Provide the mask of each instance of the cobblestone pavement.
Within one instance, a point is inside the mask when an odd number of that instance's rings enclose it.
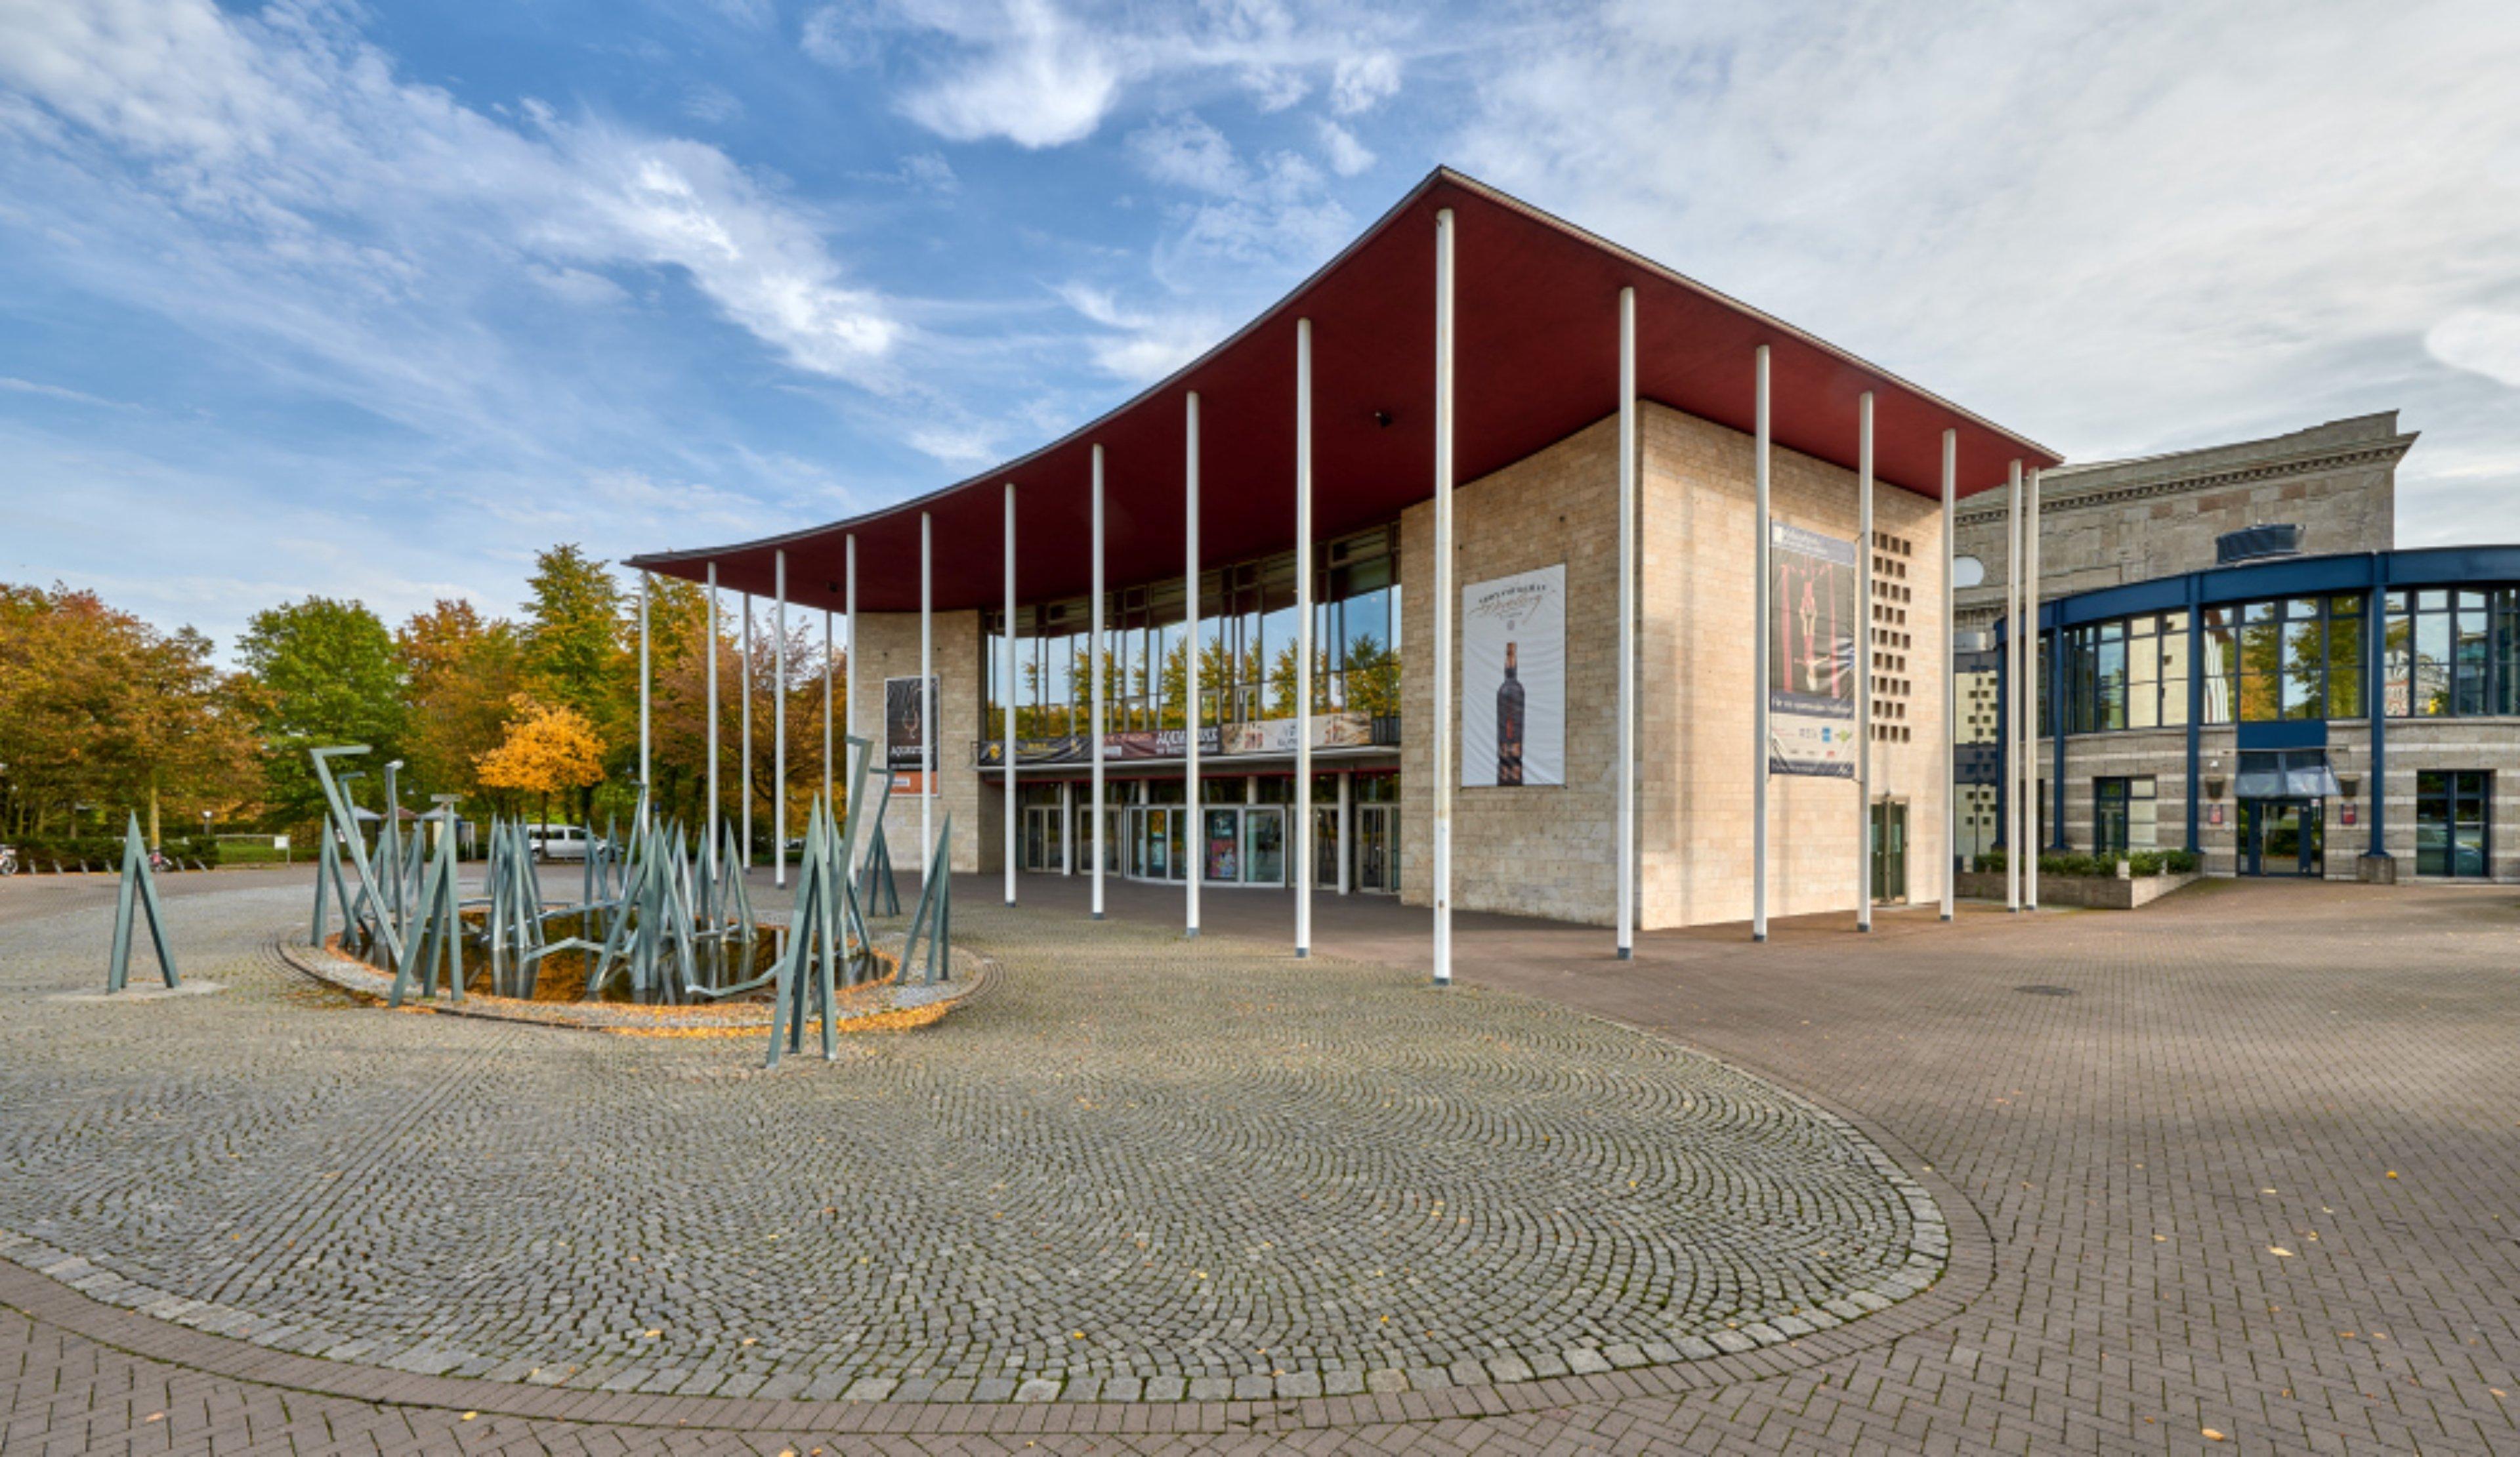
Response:
[[[0,1446],[10,1450],[915,1450],[1259,1448],[1390,1450],[2510,1450],[2520,1289],[2513,1268],[2520,900],[2508,890],[2212,885],[2138,915],[1966,913],[1956,928],[1891,915],[1871,938],[1823,924],[1789,925],[1763,949],[1714,934],[1649,936],[1627,966],[1601,956],[1598,933],[1498,922],[1472,933],[1465,975],[1653,1027],[1815,1094],[1910,1164],[1952,1220],[1951,1267],[1929,1293],[1793,1343],[1689,1363],[1418,1389],[1173,1402],[775,1402],[500,1386],[292,1355],[106,1305],[10,1263],[0,1272]],[[1216,896],[1196,962],[1153,926],[1084,928],[1061,906],[968,928],[1044,947],[1094,938],[1104,953],[1035,984],[1135,975],[1143,997],[1238,1008],[1205,1036],[1171,1041],[1186,1104],[1217,1074],[1213,1042],[1257,1039],[1301,1067],[1412,1058],[1365,1029],[1382,999],[1426,1007],[1408,975],[1321,963],[1354,1009],[1304,1018],[1282,991],[1286,966],[1212,933],[1261,903]],[[350,1060],[436,1064],[449,1095],[402,1098],[388,1162],[400,1166],[447,1127],[493,1139],[505,1123],[464,1113],[483,1091],[547,1087],[514,1069],[553,1033],[463,1027],[440,1048],[430,1019],[367,1019],[391,1027]],[[1458,1140],[1508,1124],[1560,1137],[1606,1090],[1542,1076],[1467,1123],[1406,1104],[1388,1111],[1458,1146],[1406,1167],[1478,1185]],[[1243,1137],[1228,1157],[1164,1171],[1257,1193],[1287,1174],[1231,1176],[1263,1140],[1306,1129],[1310,1110],[1283,1076],[1238,1081],[1201,1130]],[[562,1055],[639,1141],[663,1124],[642,1107],[682,1099],[671,1077],[608,1072],[602,1048]],[[0,1147],[20,1158],[26,996],[0,975]],[[1479,1029],[1418,1025],[1463,1051],[1488,1034],[1509,1067],[1531,1055],[1512,1020],[1556,1021],[1510,997],[1454,997]],[[204,1073],[91,1145],[111,1160],[146,1148],[220,1080]],[[166,1031],[85,1037],[44,1070],[118,1067],[128,1086]],[[1365,945],[1413,911],[1349,906],[1324,918],[1323,948]],[[273,1041],[338,1045],[337,1013],[265,1004]],[[1125,1014],[1067,998],[1088,1054],[1130,1056]],[[420,1192],[413,1208],[471,1233],[530,1213],[527,1192],[476,1223],[460,1199]],[[1038,1131],[1061,1099],[1094,1099],[1084,1065],[1013,1111]],[[163,1227],[90,1193],[61,1207],[114,1229]],[[1021,1002],[1012,998],[966,1015],[1003,1053]],[[754,1136],[812,1160],[811,1131],[762,1113]],[[275,1289],[325,1267],[277,1237]],[[1635,1237],[1615,1194],[1580,1221]],[[648,1225],[597,1219],[624,1248],[654,1249]],[[430,1163],[470,1197],[506,1183]],[[181,1007],[252,1006],[251,972],[237,970],[238,994]],[[336,1228],[365,1228],[376,1204],[350,1197]],[[1462,1070],[1422,1052],[1409,1066],[1439,1081]],[[219,1264],[215,1224],[186,1256]],[[1012,1170],[1040,1148],[1031,1132],[999,1161]],[[833,1087],[862,1070],[795,1069]],[[1545,1183],[1514,1207],[1562,1208]],[[1295,1269],[1296,1258],[1271,1250],[1251,1269]],[[237,1138],[240,1164],[280,1144]],[[1702,1145],[1709,1129],[1682,1124],[1669,1143]],[[525,1286],[502,1293],[512,1306],[548,1297]],[[1546,1177],[1539,1158],[1506,1179]],[[1647,1070],[1657,1057],[1613,1040]]]

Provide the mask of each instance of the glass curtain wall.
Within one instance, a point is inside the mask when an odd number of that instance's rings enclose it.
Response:
[[[2385,633],[2385,712],[2394,717],[2520,714],[2520,587],[2400,590],[2387,594]]]
[[[1292,552],[1207,571],[1201,579],[1197,723],[1206,729],[1295,715],[1297,615]],[[1316,552],[1314,709],[1389,716],[1399,713],[1399,579],[1395,528],[1380,528],[1321,546]],[[1189,651],[1183,583],[1178,578],[1109,593],[1105,659],[1106,725],[1112,734],[1186,728],[1189,721]],[[1091,726],[1090,602],[1080,599],[1017,610],[1015,733],[1020,741],[1055,741],[1084,734]],[[1004,614],[984,614],[986,674],[983,735],[993,741],[1004,733]]]
[[[2363,598],[2358,593],[2209,607],[2203,610],[2204,722],[2211,724],[2363,717]]]

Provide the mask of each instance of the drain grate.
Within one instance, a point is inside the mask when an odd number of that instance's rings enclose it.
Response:
[[[2048,984],[2030,984],[2016,987],[2016,991],[2032,995],[2069,997],[2079,994],[2074,988]]]

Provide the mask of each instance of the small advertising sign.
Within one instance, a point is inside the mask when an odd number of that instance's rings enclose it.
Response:
[[[923,791],[922,771],[926,766],[926,714],[941,713],[940,678],[926,678],[927,692],[922,696],[919,676],[887,678],[884,682],[885,702],[885,763],[893,778],[894,794],[918,794]]]

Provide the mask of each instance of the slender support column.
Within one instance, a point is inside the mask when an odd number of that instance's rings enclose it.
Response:
[[[774,676],[773,708],[774,730],[773,820],[774,885],[784,888],[786,884],[787,745],[787,703],[788,692],[787,614],[787,566],[784,548],[774,551]]]
[[[643,788],[651,783],[652,763],[652,700],[651,607],[652,588],[652,573],[643,569],[641,573],[638,622],[639,642],[639,776]]]
[[[706,836],[703,842],[715,851],[721,822],[720,799],[720,771],[719,651],[720,627],[716,563],[707,563],[706,661],[707,766],[706,773]]]
[[[1296,853],[1295,957],[1306,958],[1310,952],[1315,845],[1312,759],[1315,634],[1314,600],[1311,320],[1297,320],[1296,350],[1296,478],[1295,485],[1297,614],[1297,723],[1295,814],[1297,821]]]
[[[921,513],[921,651],[919,691],[922,699],[921,780],[921,856],[922,888],[937,871],[933,864],[934,840],[932,818],[935,794],[936,701],[933,690],[932,624],[932,519],[927,512]]]
[[[2022,708],[2024,728],[2021,759],[2024,777],[2023,808],[2026,830],[2026,852],[2023,857],[2024,908],[2032,912],[2038,908],[2039,855],[2046,845],[2039,830],[2040,811],[2038,744],[2040,727],[2040,605],[2039,601],[2040,470],[2032,469],[2027,476],[2023,553],[2025,561],[2022,611],[2022,648],[2024,659]]]
[[[856,671],[857,595],[855,536],[851,534],[844,538],[843,605],[847,650],[850,660],[844,698],[845,737],[855,738],[856,706],[861,685]],[[847,870],[853,885],[858,867],[859,845],[857,837],[853,837],[845,849]],[[889,774],[889,764],[878,764],[882,773]]]
[[[1635,715],[1636,711],[1637,530],[1639,456],[1636,359],[1636,295],[1632,287],[1620,291],[1618,316],[1618,568],[1617,588],[1618,635],[1616,681],[1616,748],[1615,950],[1618,960],[1632,959],[1636,919],[1637,861]]]
[[[2007,516],[2006,589],[2002,660],[2003,696],[2002,727],[2003,780],[2003,836],[2005,854],[2007,912],[2021,910],[2021,864],[2022,856],[2020,768],[2024,755],[2020,747],[2021,705],[2025,696],[2019,620],[2022,572],[2022,465],[2017,458],[2009,464],[2007,483]]]
[[[1004,855],[1005,904],[1014,906],[1017,899],[1016,880],[1018,797],[1016,773],[1016,654],[1018,640],[1016,615],[1016,486],[1010,480],[1005,486],[1004,611],[1004,674],[1002,688],[1002,752],[1004,776]]]
[[[1773,628],[1771,595],[1771,381],[1769,345],[1761,344],[1755,352],[1755,417],[1754,469],[1756,496],[1754,569],[1754,670],[1753,674],[1754,756],[1752,781],[1754,791],[1752,929],[1754,941],[1765,941],[1768,935],[1767,888],[1770,773],[1771,769],[1770,688]]]
[[[822,803],[836,815],[838,811],[832,801],[834,775],[833,757],[834,740],[833,706],[834,665],[833,616],[827,609],[824,613],[825,634],[823,666],[822,757]]]
[[[1942,764],[1943,867],[1940,915],[1944,922],[1952,921],[1955,911],[1957,865],[1957,756],[1958,714],[1954,574],[1956,563],[1957,431],[1947,429],[1943,436],[1942,473],[1943,541],[1942,607],[1940,626],[1945,705]]]
[[[1104,797],[1105,676],[1104,671],[1104,472],[1102,447],[1098,443],[1092,449],[1091,516],[1091,591],[1088,666],[1091,706],[1089,837],[1091,860],[1091,916],[1097,921],[1104,918],[1104,866],[1106,861]]]
[[[2366,657],[2362,680],[2370,743],[2369,792],[2370,813],[2368,855],[2380,859],[2390,858],[2386,843],[2387,765],[2387,712],[2389,707],[2385,674],[2386,586],[2376,581],[2365,600],[2363,627]],[[2375,575],[2384,576],[2390,558],[2374,555]],[[2195,794],[2191,765],[2190,820],[2193,825]],[[2190,650],[2191,675],[2201,659],[2197,650]],[[2201,635],[2191,630],[2190,644],[2201,644]],[[2198,848],[2191,828],[2188,848]]]
[[[1455,706],[1453,699],[1454,610],[1453,597],[1454,522],[1453,518],[1455,373],[1455,214],[1449,207],[1437,212],[1435,323],[1434,565],[1432,582],[1434,738],[1433,743],[1432,828],[1433,980],[1439,987],[1452,984],[1452,859]]]
[[[1857,773],[1859,796],[1858,931],[1868,933],[1872,929],[1871,870],[1874,851],[1872,804],[1872,726],[1874,508],[1874,395],[1868,389],[1859,396],[1859,585],[1857,682]]]
[[[1188,823],[1186,842],[1190,862],[1184,869],[1186,936],[1196,937],[1200,931],[1200,893],[1204,865],[1204,811],[1200,781],[1200,759],[1196,703],[1196,643],[1199,620],[1199,394],[1191,390],[1186,394],[1185,543],[1186,621],[1190,679],[1184,754]],[[1158,685],[1162,664],[1155,664]]]
[[[756,687],[751,674],[754,632],[752,601],[748,593],[741,594],[742,606],[742,637],[740,647],[741,700],[740,771],[739,780],[741,845],[740,869],[748,871],[753,851],[752,830],[753,789],[751,778],[753,703]]]
[[[1060,783],[1060,873],[1062,877],[1072,876],[1075,851],[1073,781],[1063,779]]]
[[[1354,844],[1351,808],[1353,770],[1342,770],[1336,777],[1335,827],[1336,871],[1335,880],[1336,893],[1343,896],[1350,893],[1351,882],[1350,866],[1354,855]]]

